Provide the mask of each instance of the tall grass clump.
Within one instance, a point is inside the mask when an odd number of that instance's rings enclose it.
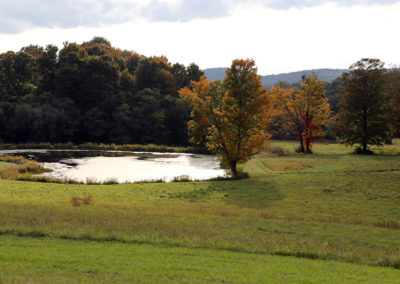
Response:
[[[12,163],[17,164],[21,164],[26,162],[27,161],[24,157],[20,156],[3,155],[0,156],[0,161]]]
[[[182,175],[180,176],[175,176],[172,180],[172,182],[191,182],[192,180],[189,175]]]
[[[0,155],[0,161],[11,163],[0,170],[0,177],[4,179],[19,180],[27,180],[31,179],[33,175],[42,173],[50,171],[50,170],[43,167],[43,164],[30,160],[24,158],[24,157],[20,156]]]
[[[72,196],[70,200],[73,207],[78,207],[82,205],[90,205],[94,203],[94,201],[90,195],[86,196],[88,197],[82,197]]]
[[[273,156],[288,156],[290,155],[288,150],[283,148],[279,146],[269,146],[267,149],[267,154],[269,154]]]

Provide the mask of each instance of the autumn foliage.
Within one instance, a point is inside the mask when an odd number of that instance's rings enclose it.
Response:
[[[315,132],[317,132],[319,128],[313,124],[312,119],[312,117],[308,114],[306,114],[302,116],[303,124],[303,130],[301,134],[302,135],[298,137],[298,140],[302,140],[303,144],[304,144],[306,149],[310,150],[312,146],[316,139]]]
[[[323,129],[327,124],[330,117],[330,107],[327,99],[325,95],[325,83],[319,80],[316,75],[311,75],[303,78],[300,88],[293,88],[285,89],[278,86],[274,87],[271,91],[271,95],[273,103],[273,112],[271,113],[272,119],[280,122],[280,126],[287,132],[292,132],[296,133],[300,144],[300,152],[311,152],[311,147],[317,136],[321,136],[325,134]]]
[[[226,72],[226,77],[223,82],[219,81],[209,82],[204,75],[199,82],[191,82],[191,89],[187,88],[180,90],[180,95],[189,101],[192,108],[191,119],[189,123],[189,132],[192,137],[191,141],[199,144],[204,143],[208,149],[220,155],[223,161],[231,170],[234,176],[238,176],[237,164],[246,162],[266,146],[269,136],[265,130],[269,117],[268,113],[270,109],[269,97],[266,90],[262,86],[253,60],[233,60],[231,67]]]

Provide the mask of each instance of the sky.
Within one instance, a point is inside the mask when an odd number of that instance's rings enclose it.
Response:
[[[81,43],[97,36],[106,37],[115,47],[134,51],[147,56],[166,56],[171,63],[178,62],[187,65],[193,62],[199,65],[202,69],[216,67],[229,67],[234,58],[251,58],[255,60],[260,75],[264,75],[320,68],[347,68],[353,63],[362,58],[380,58],[387,66],[400,65],[400,39],[398,32],[400,25],[400,0],[259,0],[238,1],[234,0],[70,0],[1,0],[0,11],[0,53],[10,50],[17,51],[30,44],[41,45],[54,44],[61,48],[64,41]]]

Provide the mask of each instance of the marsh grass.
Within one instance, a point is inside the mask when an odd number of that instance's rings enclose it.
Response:
[[[38,174],[48,172],[52,170],[44,168],[42,164],[35,161],[29,160],[19,156],[0,155],[0,161],[11,163],[0,168],[0,177],[4,179],[19,180],[27,180],[31,178],[33,174]]]
[[[70,198],[71,204],[75,207],[77,207],[83,205],[90,205],[94,203],[94,201],[90,195],[89,195],[85,197],[80,197],[74,196]]]
[[[0,149],[8,150],[15,149],[55,149],[59,150],[63,149],[70,150],[103,150],[126,151],[132,151],[155,152],[166,152],[207,154],[211,154],[207,149],[200,147],[193,146],[187,147],[178,147],[162,145],[148,144],[143,145],[141,144],[124,144],[120,145],[114,144],[93,143],[75,144],[69,142],[67,143],[59,143],[55,144],[47,143],[36,143],[14,144],[0,144]]]
[[[23,158],[25,157],[20,156],[4,155],[0,155],[0,161],[13,163],[16,164],[22,164],[27,162],[27,159]]]

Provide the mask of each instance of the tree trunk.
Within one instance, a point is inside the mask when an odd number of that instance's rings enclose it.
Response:
[[[310,139],[308,135],[309,135],[308,132],[305,139],[306,141],[305,150],[306,152],[310,152]]]
[[[230,168],[234,178],[237,178],[238,174],[237,169],[237,162],[235,161],[231,161],[229,164]]]
[[[367,121],[367,111],[368,110],[364,109],[363,118],[363,138],[362,149],[362,153],[365,154],[367,153],[367,138],[368,134]]]
[[[362,147],[362,153],[365,154],[367,153],[367,144],[366,139],[364,139]]]
[[[300,152],[303,153],[305,152],[304,143],[303,139],[302,138],[301,136],[300,138]]]

